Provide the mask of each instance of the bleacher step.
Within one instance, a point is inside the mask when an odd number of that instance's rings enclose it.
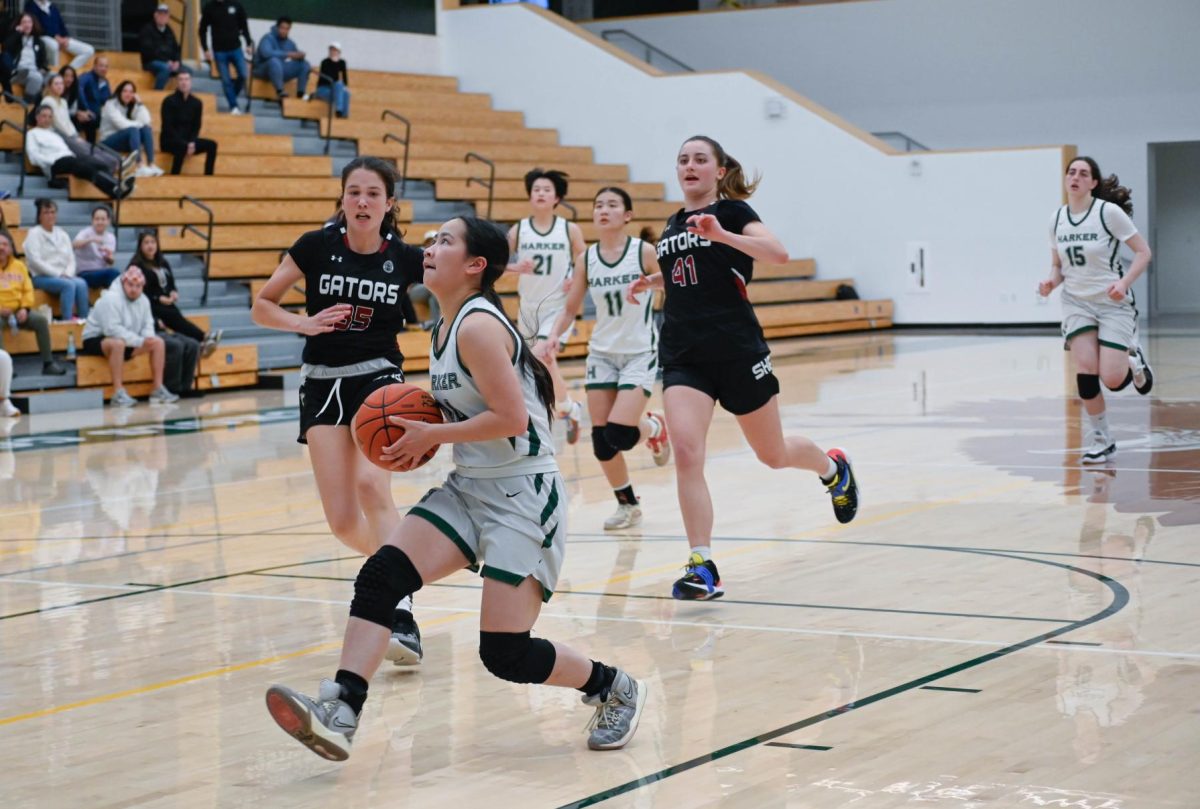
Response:
[[[71,388],[60,390],[50,390],[42,393],[14,394],[11,398],[15,406],[27,414],[33,415],[82,410],[101,410],[104,405],[102,390],[98,388]]]

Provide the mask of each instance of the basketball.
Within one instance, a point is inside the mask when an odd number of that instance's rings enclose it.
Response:
[[[368,395],[355,415],[353,429],[356,443],[368,459],[377,466],[393,471],[381,457],[384,448],[396,442],[405,432],[404,428],[388,422],[388,416],[398,416],[427,423],[443,423],[440,407],[429,393],[411,384],[396,383],[377,389]],[[412,469],[423,465],[433,457],[439,448],[435,444]]]

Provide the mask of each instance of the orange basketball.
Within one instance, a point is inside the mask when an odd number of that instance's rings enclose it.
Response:
[[[434,398],[427,392],[411,384],[395,383],[375,390],[367,396],[355,415],[353,429],[355,440],[361,450],[372,463],[383,468],[391,468],[380,457],[384,448],[396,442],[405,432],[404,428],[388,422],[388,416],[398,416],[427,423],[443,423],[442,413]],[[435,444],[413,468],[421,466],[432,458],[439,447]]]

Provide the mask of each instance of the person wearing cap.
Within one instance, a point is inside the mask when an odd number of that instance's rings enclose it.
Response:
[[[164,3],[159,3],[154,11],[152,21],[143,26],[139,33],[138,37],[142,68],[155,74],[154,90],[163,89],[171,78],[182,71],[192,72],[180,62],[181,50],[173,29],[169,26],[170,12],[169,6]]]
[[[329,56],[320,63],[317,88],[315,94],[321,100],[332,100],[336,115],[341,118],[348,117],[350,94],[347,88],[348,82],[348,74],[345,60],[341,56],[341,45],[337,41],[329,43]]]

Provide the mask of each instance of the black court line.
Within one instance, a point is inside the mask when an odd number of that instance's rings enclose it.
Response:
[[[765,746],[816,751],[828,751],[834,749],[830,746],[818,745],[809,745],[778,742],[768,742]]]
[[[951,617],[1064,624],[1071,623],[1073,619],[997,615],[987,614],[860,607],[807,603],[798,603],[745,600],[722,598],[720,604],[728,604],[835,611],[850,611],[874,613],[940,617]],[[571,590],[555,590],[555,595],[579,595],[606,598],[617,598],[647,600],[678,601],[672,597],[648,594]],[[261,573],[256,575],[279,578],[323,580],[346,582],[354,582],[356,577],[344,577],[301,574]],[[451,584],[435,582],[425,587],[482,590],[480,585]]]
[[[1096,642],[1068,641],[1062,640],[1049,640],[1045,643],[1052,644],[1084,646],[1088,646],[1097,647],[1102,646],[1102,643]]]
[[[920,688],[923,690],[939,691],[948,692],[977,693],[981,693],[981,689],[938,686],[931,686],[927,685]]]
[[[563,805],[558,809],[576,809],[591,806],[760,745],[764,745],[796,731],[849,713],[944,678],[1018,652],[1105,619],[1117,613],[1127,605],[1129,600],[1128,590],[1117,581],[1107,576],[1063,563],[1002,553],[946,548],[940,550],[971,553],[1018,560],[1055,567],[1095,579],[1109,588],[1114,598],[1107,607],[1084,619],[934,672],[832,709],[784,725],[636,779]]]

